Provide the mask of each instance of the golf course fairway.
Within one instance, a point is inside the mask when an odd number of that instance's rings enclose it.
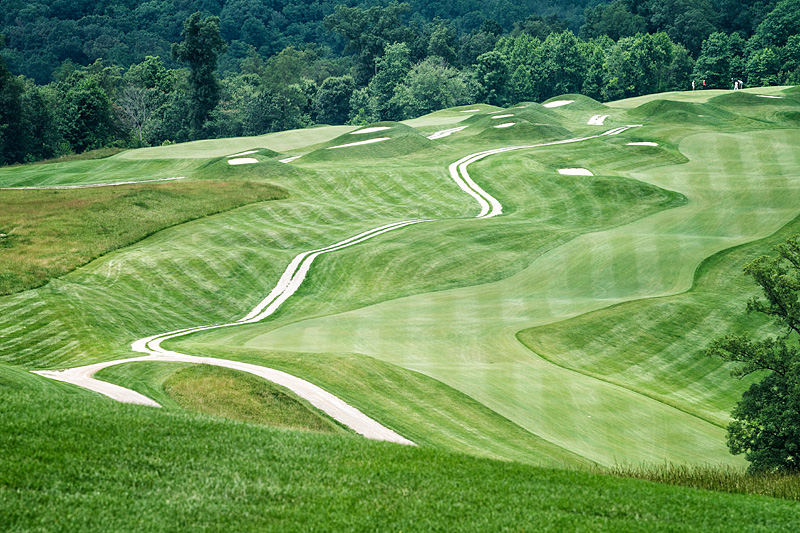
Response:
[[[729,455],[724,438],[728,414],[750,382],[730,379],[728,366],[701,353],[711,338],[766,325],[744,313],[744,301],[757,291],[740,272],[743,265],[800,229],[800,93],[791,87],[654,95],[604,105],[577,94],[502,109],[482,104],[440,111],[403,123],[323,127],[245,138],[211,140],[123,152],[105,159],[0,168],[0,202],[31,207],[0,215],[0,249],[26,256],[38,278],[0,273],[0,378],[56,399],[63,395],[90,398],[94,393],[46,379],[53,371],[102,364],[95,377],[140,393],[174,414],[183,410],[167,385],[204,357],[272,368],[320,387],[403,439],[419,446],[545,466],[637,464],[744,465],[743,459]],[[44,212],[45,199],[75,215],[58,237],[75,257],[60,272],[51,271],[44,240],[56,223],[55,211]],[[298,401],[327,427],[352,427],[299,393]],[[226,195],[226,205],[214,208],[175,199],[189,189],[209,198]],[[127,212],[126,232],[86,219],[99,210],[109,219]],[[127,231],[149,217],[159,222],[145,230]],[[103,239],[102,248],[89,243],[93,231]],[[584,175],[561,174],[563,169],[585,169]],[[228,164],[245,153],[250,164]],[[19,370],[45,373],[19,379]],[[87,186],[72,190],[36,187]]]

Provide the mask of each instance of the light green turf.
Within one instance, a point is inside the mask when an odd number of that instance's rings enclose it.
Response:
[[[456,125],[456,124],[473,116],[491,112],[501,109],[495,106],[484,104],[475,104],[477,105],[462,106],[433,112],[417,118],[403,121],[403,123],[411,127],[419,129],[423,131],[435,131],[441,129],[447,129]],[[472,111],[477,109],[479,111]]]
[[[401,384],[413,382],[406,370],[418,371],[465,394],[531,435],[530,463],[552,461],[552,450],[563,450],[600,463],[677,462],[742,464],[728,455],[724,442],[724,416],[742,385],[723,380],[719,364],[686,370],[685,380],[696,378],[698,391],[723,386],[725,393],[686,395],[676,387],[648,390],[645,379],[625,381],[539,358],[515,337],[521,329],[550,324],[621,302],[687,291],[700,262],[723,249],[771,235],[800,213],[800,132],[788,120],[770,123],[740,118],[735,107],[722,107],[715,123],[671,123],[658,114],[645,114],[642,127],[576,144],[537,148],[493,156],[470,166],[471,176],[504,204],[504,217],[474,221],[479,206],[449,178],[446,165],[470,153],[521,142],[513,133],[496,135],[485,115],[462,120],[475,131],[430,142],[407,125],[397,129],[403,137],[387,142],[380,159],[370,159],[369,150],[343,148],[283,166],[272,161],[274,182],[289,191],[292,198],[246,207],[172,228],[92,263],[41,289],[0,299],[0,360],[27,368],[56,367],[129,356],[129,343],[140,337],[172,329],[240,318],[269,292],[292,256],[386,223],[413,218],[447,219],[419,224],[319,258],[301,289],[266,323],[220,330],[169,343],[192,354],[270,359],[276,353],[295,353],[297,370],[313,381],[326,382],[326,372],[354,352],[374,375],[381,360],[404,369],[393,377]],[[118,162],[159,157],[192,158],[201,153],[224,155],[254,147],[301,154],[325,147],[349,129],[318,128],[250,139],[222,140],[128,152],[111,159]],[[625,109],[603,109],[584,100],[577,107],[545,110],[536,104],[514,111],[531,126],[529,139],[547,136],[534,120],[550,117],[566,136],[595,134],[632,121]],[[388,425],[408,427],[419,413],[379,408],[382,402],[425,402],[445,394],[428,389],[365,391],[363,382],[342,380],[330,385]],[[432,445],[519,459],[519,449],[501,442],[483,443],[481,433],[498,434],[490,416]],[[254,169],[230,167],[224,160],[196,160],[198,176],[247,174]],[[588,167],[596,177],[560,176],[558,168]],[[418,430],[424,440],[447,425],[434,419]],[[611,115],[602,128],[585,123],[599,112]],[[659,141],[659,147],[627,147],[627,141]],[[761,111],[768,113],[787,103],[776,100]],[[451,109],[434,120],[459,118]],[[280,361],[292,372],[291,355]],[[720,297],[738,302],[736,294]]]
[[[347,313],[298,323],[244,340],[247,346],[284,350],[356,352],[364,353],[423,372],[466,392],[520,425],[556,443],[607,464],[626,456],[631,461],[657,461],[664,458],[677,461],[727,460],[722,429],[687,414],[625,389],[575,375],[535,358],[515,340],[514,333],[525,326],[549,323],[625,300],[681,292],[689,288],[695,268],[705,257],[731,246],[771,234],[796,216],[800,202],[800,153],[795,148],[800,142],[800,131],[786,130],[734,135],[716,133],[688,136],[679,147],[690,163],[637,173],[635,177],[687,195],[690,203],[622,226],[581,236],[539,257],[522,271],[499,282],[393,300]],[[614,172],[601,158],[611,158],[609,149],[576,147],[538,150],[540,161],[563,158],[601,174]],[[517,215],[513,213],[496,222],[506,224]],[[624,147],[617,149],[635,151],[640,147]],[[241,333],[234,342],[244,342]]]
[[[326,142],[340,135],[356,129],[356,126],[327,126],[300,130],[293,130],[275,133],[262,136],[204,140],[159,147],[147,148],[125,152],[115,157],[127,160],[144,160],[165,158],[174,159],[203,159],[227,156],[257,148],[267,148],[279,153],[287,153],[297,150],[303,150],[310,146]]]
[[[655,99],[663,99],[686,102],[703,103],[714,97],[732,93],[732,90],[715,89],[701,90],[699,89],[694,91],[679,91],[653,94],[630,98],[606,103],[608,107],[628,109],[637,107]],[[741,91],[751,94],[781,95],[789,86],[771,86],[769,87],[764,87],[746,88]]]
[[[0,187],[37,187],[61,185],[92,184],[110,183],[128,181],[141,181],[184,176],[198,166],[195,162],[187,160],[161,159],[152,159],[137,161],[129,161],[121,165],[118,158],[128,152],[121,154],[100,160],[72,161],[35,165],[30,165],[0,168]]]

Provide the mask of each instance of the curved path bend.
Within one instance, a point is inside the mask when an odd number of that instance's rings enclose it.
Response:
[[[201,331],[258,322],[272,315],[301,285],[315,259],[320,255],[356,245],[383,234],[417,224],[436,221],[438,219],[413,219],[380,226],[325,247],[301,253],[294,257],[270,293],[242,318],[233,322],[184,328],[143,338],[132,343],[132,350],[147,355],[54,371],[35,371],[41,376],[77,385],[105,395],[118,401],[160,407],[158,403],[135,391],[93,378],[94,374],[101,369],[120,364],[144,361],[181,362],[213,365],[248,372],[287,388],[336,420],[367,438],[410,445],[414,443],[372,419],[339,398],[308,382],[284,372],[257,365],[222,359],[187,355],[161,348],[161,342]],[[469,165],[489,156],[509,151],[581,142],[600,137],[619,134],[637,125],[630,125],[612,129],[600,134],[545,143],[498,148],[470,154],[449,165],[450,176],[463,191],[473,197],[481,208],[476,219],[492,218],[502,214],[502,204],[472,180],[468,172]]]

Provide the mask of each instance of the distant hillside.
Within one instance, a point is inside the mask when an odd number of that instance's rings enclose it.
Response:
[[[6,49],[3,53],[12,72],[25,75],[40,83],[52,81],[53,71],[63,62],[68,60],[79,65],[88,65],[99,59],[124,67],[143,61],[147,55],[159,56],[166,61],[170,56],[170,44],[179,40],[183,22],[190,13],[198,11],[220,17],[222,35],[230,44],[227,61],[236,61],[244,57],[251,45],[263,56],[270,56],[291,45],[302,47],[309,42],[341,52],[343,43],[338,36],[326,30],[322,22],[324,17],[333,13],[336,5],[367,7],[390,4],[389,0],[188,0],[153,0],[146,2],[127,0],[28,0],[1,0],[0,5],[0,33],[6,36]],[[419,27],[437,17],[449,21],[460,34],[478,30],[486,19],[494,20],[507,31],[533,13],[555,14],[566,20],[575,32],[583,21],[583,9],[593,0],[569,0],[553,5],[545,0],[465,0],[458,2],[410,0],[409,24]]]

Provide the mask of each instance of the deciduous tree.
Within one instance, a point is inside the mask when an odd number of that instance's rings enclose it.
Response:
[[[752,471],[784,471],[797,472],[800,468],[800,350],[797,345],[800,327],[800,236],[796,235],[775,248],[778,257],[761,257],[746,265],[744,271],[755,280],[762,290],[764,297],[754,297],[747,304],[748,311],[762,313],[773,318],[779,333],[771,338],[755,339],[748,335],[728,336],[713,341],[707,350],[707,354],[743,364],[731,372],[733,376],[742,377],[755,373],[764,377],[748,389],[732,413],[733,420],[727,430],[729,450],[734,454],[744,453]]]
[[[192,89],[192,125],[193,135],[196,139],[201,136],[206,122],[219,101],[220,87],[215,73],[219,56],[227,49],[227,45],[220,35],[219,17],[212,17],[202,18],[201,12],[196,12],[188,17],[184,22],[184,27],[181,35],[185,41],[172,45],[172,58],[183,63],[188,63],[191,71],[190,82]]]

